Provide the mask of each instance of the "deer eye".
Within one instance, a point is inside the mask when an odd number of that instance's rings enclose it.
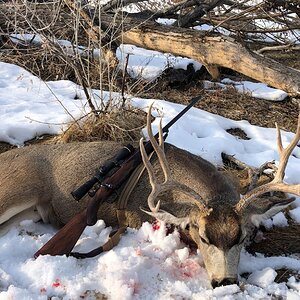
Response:
[[[207,242],[209,241],[200,236],[200,240],[205,244],[208,245],[211,243]]]

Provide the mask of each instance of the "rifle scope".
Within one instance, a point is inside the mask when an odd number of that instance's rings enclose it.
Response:
[[[105,177],[113,168],[118,167],[123,160],[132,155],[134,151],[134,147],[130,144],[127,144],[120,149],[114,157],[107,161],[101,166],[98,169],[96,173],[93,177],[78,188],[74,191],[71,192],[71,194],[76,201],[78,201],[85,196],[92,187],[98,182],[102,182]]]

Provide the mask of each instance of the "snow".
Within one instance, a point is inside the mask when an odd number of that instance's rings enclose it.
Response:
[[[288,281],[287,285],[290,287],[294,288],[296,291],[300,292],[300,282],[296,280],[297,279],[293,276],[291,276]]]
[[[176,69],[180,68],[186,70],[188,65],[191,63],[196,71],[200,69],[203,65],[191,59],[171,55],[167,53],[162,53],[157,51],[147,50],[133,45],[123,44],[117,49],[117,57],[119,61],[119,68],[124,69],[126,58],[128,54],[129,56],[127,71],[130,76],[134,78],[141,77],[146,80],[153,80],[159,76],[167,68],[171,67]],[[239,93],[247,93],[255,98],[273,101],[283,101],[288,95],[287,93],[281,90],[269,87],[265,84],[261,83],[246,81],[234,81],[226,78],[221,81],[223,83],[215,83],[207,81],[204,82],[205,86],[208,89],[214,87],[224,88],[231,84]]]
[[[31,255],[45,242],[52,236],[53,230],[48,226],[27,221],[12,229],[1,239],[0,276],[0,299],[47,299],[47,297],[59,297],[56,299],[82,299],[88,290],[92,296],[98,292],[106,295],[111,299],[175,299],[233,299],[241,299],[246,296],[255,299],[268,298],[268,293],[276,293],[284,298],[289,287],[291,293],[299,293],[299,282],[291,276],[287,284],[273,282],[276,274],[274,268],[286,266],[299,271],[299,266],[294,265],[296,258],[284,263],[284,258],[268,258],[272,261],[266,263],[267,258],[250,256],[243,252],[241,262],[248,261],[252,266],[242,271],[253,272],[246,281],[243,290],[238,285],[232,285],[210,289],[209,281],[202,262],[201,255],[193,253],[181,242],[177,231],[166,236],[166,228],[163,223],[158,230],[154,230],[150,224],[145,222],[139,230],[130,229],[122,238],[120,244],[110,251],[91,259],[79,260],[72,257],[60,256],[55,257],[47,256],[41,256],[34,260]],[[101,220],[94,226],[85,230],[75,251],[83,251],[104,243],[111,229],[105,227]]]
[[[191,59],[182,57],[176,57],[173,55],[167,53],[163,53],[156,51],[148,50],[132,45],[126,44],[122,44],[117,51],[117,57],[119,61],[119,65],[122,70],[124,67],[127,55],[129,55],[129,59],[128,64],[127,71],[130,76],[134,78],[141,77],[146,80],[152,80],[156,78],[167,68],[171,68],[171,67],[176,69],[181,68],[186,70],[188,64],[193,64],[195,71],[199,70],[203,65]]]
[[[244,93],[250,93],[252,97],[257,98],[263,99],[267,100],[280,101],[284,100],[288,95],[286,92],[266,86],[266,84],[260,83],[256,83],[248,81],[243,81],[237,82],[226,78],[221,81],[221,82],[227,84],[232,84],[239,92]]]
[[[273,226],[278,227],[284,227],[288,226],[288,222],[286,217],[283,212],[280,212],[278,213],[269,219],[266,220],[262,222],[262,223],[266,229],[271,229]]]
[[[265,288],[271,284],[275,282],[274,281],[277,275],[276,271],[273,269],[268,267],[260,271],[256,271],[251,274],[248,279],[248,283],[252,284]]]
[[[272,101],[281,101],[285,99],[288,95],[287,93],[283,91],[278,89],[272,88],[263,83],[256,83],[248,81],[234,81],[228,78],[224,78],[221,83],[217,82],[212,82],[207,80],[203,81],[205,89],[210,90],[220,89],[224,89],[230,86],[235,88],[238,92],[242,93],[246,93],[253,97],[258,99],[262,99]]]
[[[47,44],[51,42],[55,44],[59,47],[60,47],[62,51],[68,55],[81,54],[79,55],[87,56],[89,53],[89,49],[83,46],[77,46],[73,44],[69,41],[60,39],[49,40],[45,38],[45,37],[38,34],[27,34],[23,33],[21,34],[11,34],[10,37],[11,41],[15,43],[16,44],[28,45],[32,44],[44,47],[47,47]],[[98,54],[97,56],[99,56],[99,50],[100,49],[94,49],[94,54]]]
[[[33,259],[33,255],[56,231],[50,226],[26,220],[11,228],[9,232],[0,237],[0,299],[96,299],[100,292],[113,299],[267,299],[274,295],[284,298],[289,297],[295,299],[299,294],[299,285],[297,280],[291,276],[288,283],[274,283],[275,269],[286,267],[300,273],[300,260],[294,257],[265,257],[261,255],[252,256],[243,249],[239,269],[240,275],[246,272],[252,273],[249,278],[241,278],[242,286],[230,285],[212,290],[199,252],[194,253],[182,243],[178,231],[166,235],[166,228],[163,223],[155,230],[150,223],[144,223],[139,230],[129,229],[115,248],[92,259],[79,260],[64,256],[43,256]],[[72,119],[80,117],[88,111],[85,97],[80,86],[68,81],[44,82],[23,69],[7,63],[0,63],[0,140],[20,146],[27,140],[44,133],[59,133]],[[211,161],[216,164],[221,164],[221,152],[226,152],[251,165],[257,167],[264,162],[279,159],[275,143],[275,129],[254,126],[245,121],[235,121],[193,108],[172,127],[167,141]],[[160,116],[165,126],[185,106],[156,99],[143,99],[128,96],[131,104],[146,110],[153,101],[155,109],[152,114],[156,117],[152,126],[157,130]],[[86,228],[77,245],[75,251],[84,251],[100,245],[106,241],[111,230],[100,220],[95,226]],[[286,182],[295,183],[299,180],[300,158],[300,148],[296,147],[290,159],[286,172]],[[100,98],[105,101],[111,97],[118,102],[119,94],[93,90],[93,101],[97,104]],[[243,140],[229,134],[226,130],[232,128],[241,128],[251,140]],[[298,222],[300,218],[300,202],[296,201],[296,208],[290,212],[290,216]],[[273,226],[284,226],[284,215],[279,215],[272,218]],[[283,143],[285,147],[293,137],[293,133],[283,132]]]
[[[297,207],[297,208],[290,210],[289,213],[292,218],[296,223],[300,224],[300,207]]]
[[[281,30],[279,29],[286,28],[281,22],[277,22],[273,20],[260,19],[256,19],[252,21],[257,27],[258,29],[262,30],[266,30],[270,28],[274,30],[278,30],[278,32],[254,34],[251,35],[253,39],[258,39],[263,40],[263,41],[272,43],[273,42],[277,42],[280,44],[299,44],[300,32],[300,31],[296,29],[294,30],[287,30],[279,31]],[[287,17],[286,17],[288,21],[293,22],[293,19],[290,19],[288,14]]]
[[[288,226],[288,222],[284,214],[282,213],[284,212],[281,212],[272,217],[274,227],[275,226],[280,227],[284,227]]]
[[[0,63],[0,109],[1,121],[0,140],[6,142],[13,144],[21,144],[25,141],[34,138],[35,136],[47,133],[53,134],[62,129],[64,122],[68,122],[72,119],[78,117],[83,113],[85,109],[80,99],[74,100],[76,97],[80,98],[79,94],[82,89],[72,82],[63,80],[55,82],[49,82],[45,83],[25,70],[6,63]]]
[[[209,24],[201,24],[203,25],[194,26],[193,29],[201,31],[218,32],[226,36],[230,36],[230,31],[220,26],[213,26]]]

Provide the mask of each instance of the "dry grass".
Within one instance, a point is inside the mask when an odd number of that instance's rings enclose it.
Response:
[[[280,269],[276,270],[277,274],[276,279],[275,277],[275,282],[279,283],[283,282],[287,282],[290,277],[293,275],[298,282],[300,281],[300,274],[296,271],[287,269],[283,268],[285,269]]]
[[[288,51],[272,51],[267,53],[267,56],[281,63],[289,66],[296,69],[300,69],[300,58],[299,60],[300,54],[300,50],[295,50],[291,51],[287,50]]]
[[[255,253],[257,252],[265,254],[267,256],[271,256],[290,255],[292,254],[300,256],[300,224],[292,224],[287,227],[276,227],[271,230],[264,232],[262,241],[258,243],[253,243],[246,249],[251,253]]]
[[[66,143],[76,141],[85,141],[108,140],[118,141],[122,142],[127,141],[136,141],[140,139],[141,135],[141,129],[146,125],[146,114],[140,110],[136,109],[131,109],[127,110],[123,109],[117,109],[103,114],[97,119],[93,116],[88,117],[80,126],[76,123],[72,124],[66,132],[61,135],[61,140]]]
[[[0,52],[0,60],[4,62],[12,63],[23,67],[27,70],[45,80],[71,80],[88,88],[92,88],[110,90],[116,89],[114,81],[119,74],[117,70],[111,68],[108,56],[94,57],[92,53],[92,49],[98,49],[99,45],[108,44],[104,37],[91,38],[90,32],[90,28],[83,20],[81,16],[75,15],[71,9],[58,0],[47,3],[31,2],[21,0],[16,2],[0,3],[0,36],[4,45],[1,45],[4,50]],[[39,44],[19,42],[18,44],[13,43],[8,36],[15,33],[20,34],[24,32],[34,34],[44,40]],[[77,50],[77,45],[85,47],[91,51],[85,51],[85,55],[79,55],[73,51],[71,45],[67,50],[57,43],[65,40],[71,42],[73,47]],[[108,46],[101,48],[101,53],[107,53],[104,49],[108,50]]]
[[[15,46],[8,52],[1,54],[1,61],[4,62],[14,64],[22,67],[37,76],[43,80],[47,81],[56,80],[71,80],[76,82],[76,76],[73,68],[69,65],[60,57],[56,54],[48,51],[39,47],[29,46],[27,47]]]
[[[0,54],[0,59],[1,61],[21,66],[33,74],[45,81],[66,80],[70,80],[80,85],[84,84],[85,86],[96,89],[99,89],[99,83],[101,82],[103,90],[117,90],[118,82],[113,83],[110,77],[111,75],[106,65],[100,64],[99,59],[91,57],[81,59],[82,65],[77,65],[75,60],[65,55],[59,55],[52,49],[44,49],[40,47],[30,46],[23,47],[14,45],[14,47],[9,50]],[[115,77],[122,77],[116,70]]]
[[[92,115],[90,115],[80,122],[73,123],[65,132],[60,135],[50,135],[46,134],[27,141],[23,144],[26,146],[37,144],[47,144],[66,143],[78,141],[83,142],[89,142],[93,141],[106,140],[122,142],[137,141],[142,137],[141,130],[146,124],[146,113],[136,108],[131,108],[129,109],[115,109],[106,113],[102,113],[97,119]],[[17,147],[4,142],[0,142],[0,153],[1,153]]]

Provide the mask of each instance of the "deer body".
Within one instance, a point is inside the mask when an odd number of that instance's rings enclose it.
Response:
[[[288,205],[294,198],[261,199],[257,196],[275,190],[279,187],[281,192],[289,192],[291,187],[282,181],[287,160],[300,138],[300,116],[296,136],[287,149],[283,149],[279,139],[279,149],[282,160],[273,181],[262,187],[255,188],[241,198],[238,187],[230,177],[202,158],[168,144],[164,144],[160,136],[160,145],[154,139],[151,128],[151,118],[148,114],[148,135],[156,153],[150,163],[141,142],[140,147],[143,160],[146,170],[131,193],[126,212],[126,220],[129,227],[140,227],[143,222],[156,218],[189,230],[190,235],[200,250],[213,287],[237,282],[238,267],[240,252],[251,227],[258,224],[260,220],[269,217]],[[96,169],[115,154],[123,146],[117,142],[103,142],[32,146],[8,151],[0,155],[0,224],[4,223],[16,214],[31,207],[36,208],[43,221],[58,225],[66,224],[73,216],[87,206],[88,196],[77,202],[73,199],[70,193],[93,176]],[[115,199],[117,195],[113,194],[107,201],[101,204],[97,217],[104,220],[107,225],[117,225],[117,205]],[[291,193],[300,196],[300,184],[292,186]],[[144,209],[148,205],[150,212]]]
[[[70,193],[93,176],[97,168],[107,160],[112,157],[117,150],[121,148],[123,144],[112,142],[92,142],[90,143],[80,143],[32,146],[11,150],[0,154],[0,180],[1,184],[0,195],[0,216],[1,224],[17,213],[35,205],[44,222],[49,222],[55,225],[62,225],[67,223],[72,216],[84,208],[87,204],[89,197],[85,196],[79,203],[73,199]],[[231,194],[230,199],[237,201],[239,197],[232,181],[216,170],[214,166],[201,158],[191,154],[174,146],[166,144],[166,151],[169,163],[172,167],[174,177],[194,189],[208,201],[225,196],[222,201],[227,201],[225,195]],[[147,173],[145,172],[132,193],[128,205],[128,214],[133,215],[128,217],[130,227],[139,227],[149,216],[138,208],[147,206],[147,197],[151,190]],[[99,213],[99,218],[103,219],[107,224],[117,224],[116,211],[116,202],[109,198],[108,201],[102,204]],[[169,194],[163,196],[163,207],[168,205],[170,201],[179,202],[179,193]],[[159,164],[155,165],[159,177]],[[110,198],[116,198],[115,194]]]

